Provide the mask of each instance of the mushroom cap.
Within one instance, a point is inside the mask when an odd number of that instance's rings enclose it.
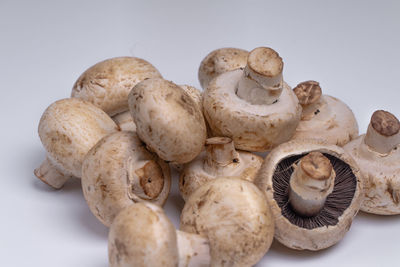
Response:
[[[147,151],[144,144],[142,143],[134,132],[120,131],[109,135],[100,140],[88,153],[84,160],[82,168],[82,187],[85,198],[91,211],[104,225],[109,226],[119,212],[121,210],[135,202],[148,201],[158,205],[163,205],[167,198],[170,190],[171,180],[169,166],[155,155]]]
[[[240,159],[236,162],[234,162],[215,172],[210,172],[203,167],[206,160],[206,152],[204,151],[191,162],[186,164],[180,175],[179,182],[179,189],[182,197],[185,201],[197,188],[211,180],[215,179],[218,177],[233,177],[242,179],[253,182],[258,171],[263,161],[263,158],[250,152],[238,151]]]
[[[144,202],[130,205],[119,213],[111,225],[108,238],[108,245],[109,263],[111,267],[125,267],[129,266],[142,267],[151,266],[174,267],[178,266],[179,258],[177,243],[176,230],[161,208],[150,203]]]
[[[294,90],[296,94],[299,98],[299,102],[303,105],[303,114],[292,139],[307,139],[305,138],[321,139],[327,142],[327,143],[342,146],[358,136],[358,125],[355,117],[352,111],[345,103],[334,97],[327,95],[321,95],[321,89],[316,81],[308,81],[299,84]]]
[[[289,140],[292,136],[298,124],[302,110],[297,98],[294,94],[289,86],[285,83],[281,95],[276,103],[268,105],[253,105],[247,102],[236,95],[236,87],[243,74],[243,70],[235,70],[221,74],[211,82],[203,94],[203,103],[204,115],[209,125],[214,136],[226,136],[231,138],[234,142],[237,149],[249,151],[264,151],[269,150],[280,144]]]
[[[136,130],[136,126],[131,115],[129,110],[120,113],[112,117],[112,118],[117,125],[119,126],[122,131],[131,131],[135,132]]]
[[[268,250],[273,240],[274,224],[271,212],[263,194],[255,185],[247,181],[239,179],[223,178],[218,178],[207,183],[198,188],[189,198],[185,204],[181,214],[181,230],[191,233],[196,233],[208,238],[210,244],[211,262],[211,266],[253,266],[261,259]]]
[[[194,101],[198,106],[201,111],[202,111],[202,91],[201,91],[195,87],[188,85],[179,85]]]
[[[399,166],[400,160],[400,143],[388,154],[381,154],[371,149],[365,142],[365,133],[344,146],[344,149],[352,156],[359,166],[363,177],[364,187],[364,199],[361,208],[362,211],[382,215],[391,215],[400,214],[400,170]]]
[[[38,130],[41,141],[47,153],[49,159],[55,167],[66,175],[72,175],[79,178],[81,175],[82,162],[86,154],[100,139],[108,134],[118,130],[118,126],[114,122],[106,113],[89,102],[75,98],[69,98],[56,101],[47,108],[40,119]]]
[[[128,95],[130,91],[136,84],[145,79],[150,78],[160,78],[162,77],[158,70],[150,63],[140,58],[132,57],[117,57],[102,61],[92,66],[84,72],[83,72],[74,85],[71,93],[71,97],[77,97],[89,101],[103,110],[111,116],[124,111],[128,110]]]
[[[361,174],[354,160],[341,148],[335,145],[328,144],[320,140],[310,139],[308,140],[294,140],[280,145],[270,152],[266,158],[254,182],[266,196],[275,221],[275,238],[284,245],[290,248],[300,250],[319,250],[330,247],[340,241],[349,229],[353,219],[357,213],[360,207],[362,199],[362,181]],[[334,198],[333,204],[337,202],[345,191],[353,198],[345,200],[346,204],[341,211],[330,206],[330,210],[324,209],[315,217],[304,217],[298,216],[294,213],[290,214],[284,212],[291,210],[287,200],[278,202],[276,199],[277,190],[284,191],[288,189],[288,181],[279,180],[275,180],[274,176],[284,172],[290,172],[292,161],[296,162],[297,158],[314,151],[322,153],[331,160],[334,169],[336,174],[335,183],[333,191],[328,197],[325,203],[326,207],[330,197]],[[315,219],[320,219],[322,214],[328,214],[327,219],[307,225],[308,221]],[[343,182],[341,187],[341,177],[349,176],[351,181],[350,186]],[[292,158],[293,160],[278,169],[278,164]],[[335,221],[326,222],[331,218],[336,217]],[[343,165],[343,169],[335,169],[339,167]]]
[[[137,133],[141,140],[144,141],[150,150],[155,152],[160,158],[173,163],[185,163],[190,161],[196,157],[201,151],[205,143],[206,135],[206,128],[204,118],[202,112],[194,101],[183,89],[172,82],[156,78],[158,79],[148,79],[140,83],[133,88],[129,96],[129,107],[137,128]]]

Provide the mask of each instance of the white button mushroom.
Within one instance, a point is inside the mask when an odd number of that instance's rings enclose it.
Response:
[[[355,117],[351,109],[344,103],[338,99],[327,95],[323,95],[319,83],[315,81],[308,81],[298,84],[293,90],[303,108],[301,119],[294,135],[292,139],[296,139],[313,138],[322,139],[328,143],[334,144],[342,146],[358,136],[358,125]]]
[[[313,139],[307,140],[295,140],[282,144],[271,151],[266,158],[254,182],[266,195],[275,220],[275,238],[287,247],[300,250],[320,250],[332,246],[341,240],[349,229],[353,219],[359,210],[362,200],[362,180],[360,171],[352,158],[340,147]]]
[[[164,204],[169,194],[171,181],[169,166],[155,155],[147,151],[144,145],[138,138],[134,132],[123,131],[111,134],[100,140],[87,154],[83,162],[82,171],[82,187],[85,198],[91,211],[104,225],[109,226],[112,222],[120,210],[133,203],[143,201],[148,201],[160,205]]]
[[[195,102],[182,88],[171,82],[161,79],[148,79],[141,82],[134,87],[129,95],[129,107],[133,118],[137,128],[136,131],[141,140],[146,143],[149,149],[157,154],[160,158],[173,163],[186,163],[194,159],[202,151],[206,137],[206,128],[204,118],[202,112],[199,107]]]
[[[205,238],[198,235],[176,231],[174,227],[161,208],[150,203],[143,202],[131,205],[120,212],[111,225],[109,235],[108,242],[109,262],[111,267],[133,266],[138,267],[169,267],[194,267],[209,266],[210,260],[209,243]]]
[[[226,72],[245,67],[246,66],[248,54],[249,52],[245,50],[236,48],[221,48],[213,51],[208,54],[202,61],[199,68],[198,73],[198,78],[202,88],[205,89],[208,85],[211,80],[221,74]]]
[[[366,134],[358,137],[343,147],[355,160],[359,165],[364,178],[364,200],[361,209],[366,212],[383,215],[389,215],[400,214],[400,122],[394,115],[386,111],[378,110],[373,113]]]
[[[72,176],[81,177],[82,162],[87,152],[103,137],[108,134],[118,130],[117,126],[109,116],[103,111],[92,104],[83,100],[74,98],[58,100],[52,104],[46,109],[41,118],[38,129],[40,139],[47,152],[47,159],[34,172],[37,177],[47,184],[57,189],[62,187],[67,180]]]
[[[269,150],[279,144],[289,140],[295,131],[301,115],[301,108],[296,97],[288,85],[283,81],[282,76],[283,63],[277,52],[270,48],[260,47],[251,51],[248,57],[247,65],[244,70],[236,70],[224,73],[212,80],[203,94],[203,103],[204,113],[214,136],[223,136],[230,137],[234,142],[237,149],[252,151],[264,151]]]
[[[236,177],[253,182],[257,172],[263,161],[261,157],[249,152],[241,151],[236,151],[232,139],[225,137],[215,137],[206,139],[206,151],[202,152],[196,159],[186,165],[180,176],[179,185],[180,193],[185,200],[199,187],[209,181],[218,177]]]
[[[207,238],[210,242],[211,266],[253,266],[261,259],[268,250],[272,242],[274,233],[274,221],[269,207],[263,194],[254,184],[242,179],[218,178],[207,183],[198,188],[188,199],[183,209],[181,216],[181,223],[180,227],[182,231],[199,234]]]
[[[117,57],[102,61],[92,66],[83,73],[81,75],[75,83],[72,90],[71,97],[75,97],[83,99],[92,103],[100,108],[112,117],[121,112],[128,110],[128,95],[130,91],[136,84],[145,79],[150,78],[161,78],[162,76],[155,67],[148,62],[142,59],[134,57]]]

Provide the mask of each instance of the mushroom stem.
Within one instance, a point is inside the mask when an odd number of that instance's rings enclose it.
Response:
[[[291,176],[289,191],[289,201],[293,209],[302,216],[310,217],[318,214],[323,207],[327,196],[333,191],[335,172],[328,158],[319,152],[312,152],[303,157],[297,165],[295,165],[295,169]]]
[[[176,230],[179,256],[179,267],[192,267],[209,266],[211,261],[209,242],[206,238],[196,234],[187,233],[182,231]]]
[[[281,94],[283,87],[283,78],[282,73],[283,67],[283,63],[282,59],[277,52],[270,48],[264,47],[260,47],[251,51],[248,57],[247,64],[243,71],[243,75],[238,83],[237,94],[239,97],[252,104],[257,105],[267,105],[272,104],[277,101],[277,100]]]
[[[34,172],[35,176],[47,184],[55,189],[60,189],[71,176],[67,175],[65,175],[59,170],[54,166],[48,158],[46,158],[39,167],[34,170]]]
[[[302,120],[310,120],[313,116],[317,114],[316,112],[320,105],[320,101],[322,93],[321,87],[318,82],[314,81],[304,81],[306,82],[299,83],[293,90],[299,101],[302,107]]]
[[[233,141],[227,137],[214,137],[206,139],[206,155],[204,165],[204,169],[207,171],[223,168],[232,163],[239,163],[239,153],[235,149]]]
[[[400,123],[398,119],[392,114],[386,111],[378,110],[373,113],[372,117],[365,136],[364,142],[373,150],[379,153],[384,154],[388,154],[389,152],[400,144]]]

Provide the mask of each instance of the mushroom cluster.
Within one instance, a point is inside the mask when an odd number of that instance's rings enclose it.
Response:
[[[373,114],[366,134],[358,137],[358,124],[351,109],[335,97],[323,95],[318,81],[300,82],[293,90],[283,79],[283,58],[274,50],[267,47],[258,47],[249,52],[239,48],[220,48],[209,53],[200,64],[198,76],[203,91],[189,85],[179,85],[164,79],[155,67],[143,59],[132,57],[118,57],[105,60],[87,69],[77,80],[73,86],[71,97],[54,102],[44,112],[39,124],[39,136],[47,153],[46,159],[34,172],[38,178],[55,189],[60,189],[70,177],[81,178],[82,192],[91,211],[105,226],[110,227],[108,245],[110,266],[253,266],[267,253],[274,238],[289,248],[300,250],[321,250],[337,244],[350,228],[353,219],[360,210],[383,215],[400,214],[400,122],[393,114],[379,109]],[[162,208],[167,200],[173,182],[178,183],[184,205],[180,219],[180,230],[176,230]],[[171,177],[170,165],[179,172],[179,180]],[[253,152],[269,152],[265,159]]]

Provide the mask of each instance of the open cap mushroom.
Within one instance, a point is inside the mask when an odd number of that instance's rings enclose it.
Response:
[[[111,267],[133,266],[138,267],[146,266],[159,267],[194,267],[209,266],[210,260],[209,243],[205,238],[195,234],[185,233],[181,231],[176,231],[174,227],[161,208],[150,203],[143,202],[130,205],[119,213],[111,225],[109,235],[108,242],[109,262]]]
[[[301,108],[296,97],[289,86],[284,82],[282,77],[283,63],[282,58],[272,48],[260,47],[251,51],[248,57],[246,68],[223,73],[212,80],[203,94],[203,104],[204,114],[214,136],[223,136],[230,137],[234,142],[237,149],[252,151],[264,151],[269,150],[278,145],[289,140],[292,136],[300,119]]]
[[[255,183],[266,195],[275,220],[275,238],[287,247],[300,250],[319,250],[330,247],[340,241],[349,229],[353,219],[359,210],[362,199],[362,180],[360,171],[353,159],[341,148],[335,145],[327,144],[320,140],[311,139],[307,140],[294,140],[280,145],[269,153],[255,179]]]
[[[199,187],[187,200],[181,214],[181,222],[180,229],[186,232],[199,234],[207,238],[210,242],[211,266],[253,266],[261,259],[268,250],[272,242],[274,233],[274,222],[270,209],[262,192],[252,183],[242,179],[222,178],[217,178]]]
[[[164,204],[169,194],[171,182],[169,166],[155,155],[147,151],[144,144],[140,141],[134,132],[124,131],[120,131],[109,135],[100,140],[87,154],[84,160],[82,168],[82,187],[85,198],[91,211],[104,225],[109,226],[112,222],[119,211],[135,202],[148,201],[160,205]]]
[[[198,78],[203,89],[207,88],[208,85],[211,80],[221,74],[226,72],[245,67],[246,66],[248,54],[249,52],[245,50],[237,48],[221,48],[213,51],[208,54],[202,61],[199,68],[198,73]]]
[[[362,135],[345,145],[344,149],[353,157],[360,167],[364,180],[364,199],[361,209],[366,212],[383,215],[389,215],[400,214],[400,124],[398,119],[392,114],[386,111],[378,110],[373,113],[366,134]]]
[[[47,159],[34,172],[37,177],[50,186],[57,189],[61,188],[68,179],[72,176],[79,178],[81,176],[82,162],[87,152],[104,136],[115,131],[119,130],[117,125],[113,121],[105,112],[88,102],[80,99],[72,98],[58,100],[52,104],[46,109],[41,118],[38,129],[40,139],[47,152]]]
[[[92,66],[84,72],[81,75],[75,83],[72,90],[71,97],[75,97],[83,99],[92,103],[103,110],[112,117],[121,112],[128,110],[128,95],[131,89],[139,82],[148,78],[161,78],[162,76],[155,67],[148,62],[140,58],[134,57],[117,57],[102,61]]]
[[[206,139],[206,151],[203,152],[191,162],[186,165],[180,176],[179,185],[180,193],[185,200],[199,187],[209,181],[218,177],[236,177],[253,182],[257,172],[263,161],[261,157],[249,152],[241,151],[237,151],[234,146],[233,141],[227,137],[214,137]]]
[[[173,163],[187,163],[194,159],[202,150],[206,139],[206,128],[204,118],[201,110],[192,98],[180,87],[172,82],[157,78],[155,79],[148,79],[141,82],[134,87],[129,95],[129,105],[131,113],[137,128],[136,131],[141,140],[146,143],[148,149],[154,152],[162,159]]]
[[[306,81],[297,85],[293,90],[298,98],[303,110],[300,122],[292,139],[298,139],[313,138],[322,139],[331,144],[342,146],[358,136],[358,125],[355,117],[352,111],[345,103],[334,97],[327,95],[323,95],[319,83],[315,81]]]

